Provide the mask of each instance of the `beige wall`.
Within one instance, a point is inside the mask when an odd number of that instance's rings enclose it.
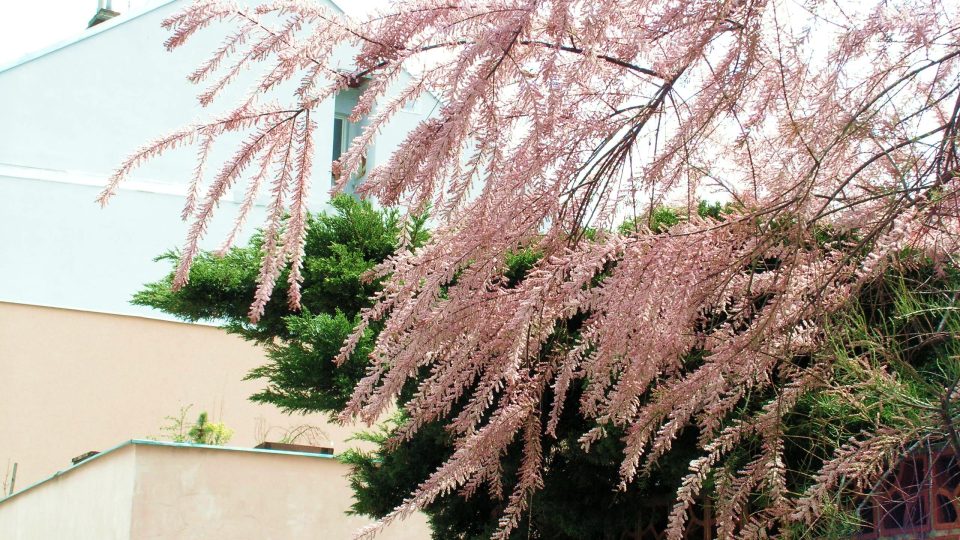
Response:
[[[255,446],[264,427],[273,427],[270,439],[277,440],[287,428],[303,424],[319,426],[338,453],[352,430],[326,422],[322,415],[288,417],[272,406],[254,404],[246,399],[263,386],[261,381],[241,381],[248,370],[265,362],[261,351],[240,339],[213,327],[0,302],[0,479],[4,478],[12,463],[18,463],[16,486],[19,490],[70,465],[70,458],[91,450],[105,450],[127,439],[160,436],[165,416],[176,415],[182,406],[194,404],[187,419],[193,420],[204,409],[236,431],[230,446]]]
[[[288,540],[309,539],[336,540],[350,538],[357,529],[371,522],[364,518],[344,515],[350,504],[351,491],[345,476],[348,468],[334,459],[256,451],[133,443],[85,463],[56,478],[0,503],[0,538],[21,539],[50,538],[83,540],[122,539],[279,539]],[[422,540],[430,537],[424,516],[415,515],[402,522],[394,523],[378,537],[387,540]]]
[[[119,540],[128,538],[131,525],[135,479],[134,448],[129,446],[109,455],[110,459],[94,460],[0,503],[0,539],[9,540],[70,539],[83,537],[92,539]]]

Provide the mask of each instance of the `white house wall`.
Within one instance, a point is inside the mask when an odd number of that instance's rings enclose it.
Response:
[[[177,0],[139,13],[127,14],[92,28],[82,37],[25,61],[0,69],[0,274],[0,301],[165,318],[153,310],[129,305],[129,298],[147,282],[163,277],[169,264],[151,262],[155,256],[182,243],[187,228],[178,218],[194,161],[193,149],[178,150],[137,170],[112,203],[102,211],[92,201],[119,162],[143,144],[212,113],[197,105],[197,88],[185,79],[224,38],[226,27],[203,30],[184,47],[170,54],[161,45],[168,35],[159,22],[187,4]],[[319,124],[311,207],[319,211],[328,199],[330,149],[332,145],[333,100],[326,101],[316,113]],[[383,162],[413,126],[433,111],[436,102],[429,95],[421,99],[412,112],[404,111],[384,131],[370,150],[371,167]],[[215,249],[228,231],[237,206],[235,199],[222,204],[202,246]],[[221,144],[212,157],[210,173],[233,149]],[[220,107],[231,105],[246,95],[239,87],[227,92]],[[262,208],[256,209],[240,242],[245,241],[262,216]],[[339,68],[350,65],[346,50],[334,62]]]
[[[178,244],[186,234],[186,226],[176,218],[183,203],[182,196],[142,191],[123,191],[115,203],[102,210],[92,203],[100,188],[96,186],[8,177],[0,172],[0,219],[2,223],[0,247],[0,301],[130,315],[161,316],[156,310],[129,304],[131,296],[148,282],[156,280],[169,271],[169,262],[153,262],[153,258]],[[229,229],[230,221],[225,212],[217,217],[210,228],[210,239],[222,238]],[[258,207],[251,219],[254,223],[263,213]],[[230,210],[228,204],[221,209]]]

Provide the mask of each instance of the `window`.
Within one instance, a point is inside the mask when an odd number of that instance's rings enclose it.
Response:
[[[332,143],[332,161],[338,160],[349,148],[352,141],[359,133],[359,126],[349,121],[347,115],[337,114],[334,117]],[[361,164],[359,169],[355,174],[353,179],[361,178],[366,175],[366,156],[361,157]],[[332,181],[336,181],[337,175],[332,172]]]
[[[337,114],[334,118],[333,133],[333,144],[332,161],[338,160],[342,154],[346,152],[348,148],[350,140],[349,136],[350,124],[346,116]]]
[[[335,98],[334,103],[332,134],[332,151],[331,155],[332,161],[337,161],[350,149],[354,141],[360,134],[366,122],[364,118],[357,122],[351,122],[350,117],[357,105],[362,91],[358,88],[348,88],[338,93]],[[359,168],[352,176],[344,187],[344,191],[351,192],[366,174],[366,167],[370,150],[368,147],[362,156]],[[331,180],[335,182],[338,175],[333,174]]]
[[[862,522],[859,532],[853,537],[858,540],[867,540],[903,538],[925,538],[929,535],[944,538],[957,538],[960,531],[960,460],[951,447],[938,448],[928,447],[900,459],[897,463],[873,489],[871,493],[859,501],[858,508]]]

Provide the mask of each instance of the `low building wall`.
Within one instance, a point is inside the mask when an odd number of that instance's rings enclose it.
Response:
[[[97,459],[58,474],[36,485],[0,502],[0,538],[7,540],[63,539],[81,538],[117,540],[130,538],[133,497],[135,483],[134,446],[126,446],[111,454],[108,459]]]
[[[0,502],[0,538],[12,540],[57,539],[95,540],[196,539],[348,539],[359,528],[372,522],[367,518],[347,515],[353,493],[345,476],[349,469],[330,456],[278,451],[216,447],[134,440],[74,466]],[[418,514],[388,527],[379,537],[388,540],[424,540],[430,537],[425,517]]]

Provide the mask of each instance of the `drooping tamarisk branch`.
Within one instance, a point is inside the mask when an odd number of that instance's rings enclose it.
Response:
[[[399,438],[413,437],[428,422],[446,421],[456,442],[454,454],[387,520],[405,515],[456,489],[501,488],[499,457],[519,443],[524,465],[497,534],[507,536],[539,484],[540,438],[553,435],[560,415],[571,407],[595,424],[580,440],[588,448],[614,427],[624,433],[623,485],[650,470],[684,432],[697,431],[701,451],[679,493],[669,532],[677,538],[708,475],[722,475],[715,488],[729,495],[716,516],[725,537],[758,535],[798,522],[813,523],[823,511],[819,498],[846,476],[865,486],[877,474],[881,458],[919,434],[876,429],[837,451],[803,494],[785,489],[784,442],[778,425],[804,391],[833,385],[826,367],[800,368],[791,359],[812,357],[823,346],[825,318],[843,307],[905,250],[944,262],[960,249],[960,187],[957,139],[960,110],[960,6],[937,1],[795,3],[787,0],[664,1],[660,0],[498,0],[464,3],[441,0],[408,0],[363,21],[348,21],[312,3],[284,0],[246,11],[226,2],[201,1],[168,19],[170,49],[217,21],[235,28],[191,80],[216,80],[200,99],[212,103],[246,65],[266,68],[241,105],[223,118],[189,127],[144,147],[120,167],[99,200],[104,204],[136,166],[164,151],[198,142],[199,160],[190,194],[198,191],[212,144],[231,133],[247,136],[202,196],[190,195],[183,216],[194,220],[177,277],[182,284],[215,205],[251,163],[256,165],[241,207],[241,221],[260,188],[270,191],[258,288],[249,314],[254,321],[263,313],[282,270],[290,264],[289,301],[297,306],[306,205],[314,157],[312,131],[326,124],[316,106],[363,77],[365,83],[353,118],[367,117],[366,127],[336,164],[339,190],[362,165],[366,150],[404,106],[432,91],[441,105],[368,173],[357,192],[414,211],[433,206],[437,225],[430,242],[415,251],[401,250],[374,271],[385,285],[340,354],[346,359],[370,323],[381,325],[366,378],[358,386],[343,418],[375,422],[413,380],[416,385]],[[717,466],[748,437],[759,449],[740,471],[720,471]],[[539,261],[519,280],[507,278],[507,259],[518,252],[536,253]],[[733,203],[727,215],[697,216],[695,200],[718,195]],[[655,225],[655,211],[664,204],[685,205],[684,219],[668,228]],[[777,394],[770,407],[745,418],[738,409],[751,396]],[[332,70],[334,50],[351,46],[353,62],[345,72]],[[767,506],[753,509],[744,502],[760,492]],[[300,81],[290,96],[277,93],[290,80]],[[415,67],[406,84],[397,86],[405,67]]]

